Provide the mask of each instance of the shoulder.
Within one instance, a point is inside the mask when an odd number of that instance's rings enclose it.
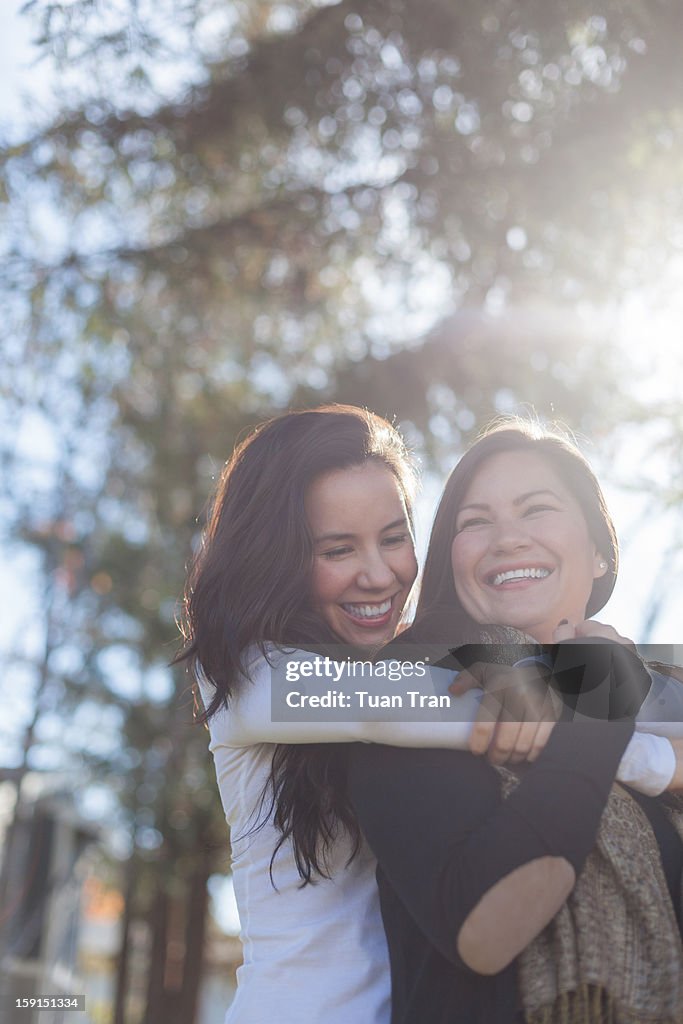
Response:
[[[260,682],[270,675],[273,668],[281,663],[286,654],[284,650],[270,641],[263,644],[253,644],[244,649],[241,655],[241,670],[238,678],[237,695],[245,682]],[[213,688],[211,683],[199,664],[197,671],[197,681],[203,698],[211,693]]]
[[[665,678],[673,678],[679,682],[683,682],[683,667],[678,666],[671,664],[667,664],[655,661],[645,661],[646,666],[651,672]]]
[[[242,656],[242,681],[253,682],[261,682],[265,677],[270,680],[272,672],[280,668],[288,659],[301,653],[298,649],[291,647],[284,647],[270,641],[260,644],[253,644],[246,648]]]
[[[235,687],[228,700],[227,706],[222,704],[211,718],[209,725],[212,729],[219,720],[223,720],[232,714],[246,694],[254,689],[260,690],[269,685],[271,667],[269,661],[271,646],[275,652],[274,645],[264,645],[264,651],[259,645],[253,644],[242,653],[242,668],[237,678]],[[196,681],[204,708],[208,708],[215,696],[216,688],[199,663],[196,672]]]

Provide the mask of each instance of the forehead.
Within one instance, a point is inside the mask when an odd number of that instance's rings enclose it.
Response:
[[[462,503],[478,502],[494,505],[498,502],[512,500],[528,492],[543,490],[552,490],[558,497],[571,502],[575,502],[573,495],[558,472],[546,457],[532,452],[513,451],[498,453],[490,456],[476,471],[465,493]]]
[[[405,515],[405,506],[398,480],[388,467],[373,461],[368,461],[362,465],[331,471],[320,476],[309,486],[305,498],[306,518],[313,533],[358,533],[370,529],[381,528]]]

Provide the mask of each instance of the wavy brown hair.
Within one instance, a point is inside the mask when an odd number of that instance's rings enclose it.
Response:
[[[237,446],[223,472],[214,497],[202,544],[190,567],[185,590],[181,622],[184,644],[175,662],[187,661],[196,678],[201,674],[215,691],[199,721],[207,722],[222,706],[229,709],[230,701],[244,684],[246,653],[256,645],[267,658],[266,644],[302,647],[340,642],[311,606],[310,585],[314,548],[303,505],[308,488],[320,475],[374,461],[387,467],[397,479],[411,523],[415,480],[414,466],[401,435],[388,421],[367,410],[348,405],[331,405],[304,411],[287,413],[262,424]],[[270,779],[272,799],[268,808],[281,835],[273,856],[287,839],[292,840],[297,867],[304,883],[311,881],[314,872],[326,875],[326,856],[340,824],[349,831],[357,849],[360,834],[345,791],[345,753],[335,745],[280,745],[274,752]]]

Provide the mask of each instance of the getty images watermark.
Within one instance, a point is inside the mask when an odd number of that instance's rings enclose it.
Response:
[[[410,680],[423,682],[429,673],[426,661],[381,660],[376,662],[346,658],[342,660],[325,655],[302,656],[285,660],[285,684],[301,684],[306,680],[315,680],[315,684],[328,683],[327,689],[302,685],[284,692],[284,702],[289,709],[316,708],[332,708],[361,710],[402,709],[405,701],[410,708],[427,706],[444,707],[450,703],[447,696],[423,692],[419,689],[407,689]],[[332,690],[329,684],[340,685]],[[357,685],[368,688],[354,689]]]
[[[353,721],[472,721],[483,691],[475,688],[463,697],[448,692],[461,670],[484,671],[487,685],[492,679],[493,691],[486,698],[495,715],[496,700],[504,701],[506,689],[523,685],[550,686],[560,701],[563,719],[586,717],[608,719],[638,716],[639,721],[683,723],[683,684],[666,667],[683,662],[683,647],[676,645],[644,645],[636,650],[596,639],[568,645],[482,644],[451,648],[440,644],[419,647],[395,645],[399,656],[360,659],[343,646],[305,651],[285,648],[272,655],[271,720],[280,722]]]

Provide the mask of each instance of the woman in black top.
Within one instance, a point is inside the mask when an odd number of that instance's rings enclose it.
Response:
[[[359,821],[379,861],[378,879],[392,963],[393,1021],[402,1024],[499,1024],[524,1020],[549,1024],[601,1022],[609,1011],[615,1024],[683,1021],[683,955],[671,899],[679,900],[682,865],[681,814],[645,797],[637,806],[624,789],[611,790],[618,763],[633,730],[633,720],[559,722],[537,762],[517,776],[469,754],[359,747],[351,755],[349,787]],[[615,659],[628,643],[610,627],[587,620],[607,601],[614,583],[618,558],[614,531],[595,477],[577,450],[563,438],[510,428],[491,432],[463,458],[449,480],[435,520],[416,619],[407,640],[448,642],[485,623],[513,626],[563,657],[583,639],[584,689],[591,687],[591,673],[604,674],[605,644]],[[635,655],[626,655],[637,687],[641,667]]]

